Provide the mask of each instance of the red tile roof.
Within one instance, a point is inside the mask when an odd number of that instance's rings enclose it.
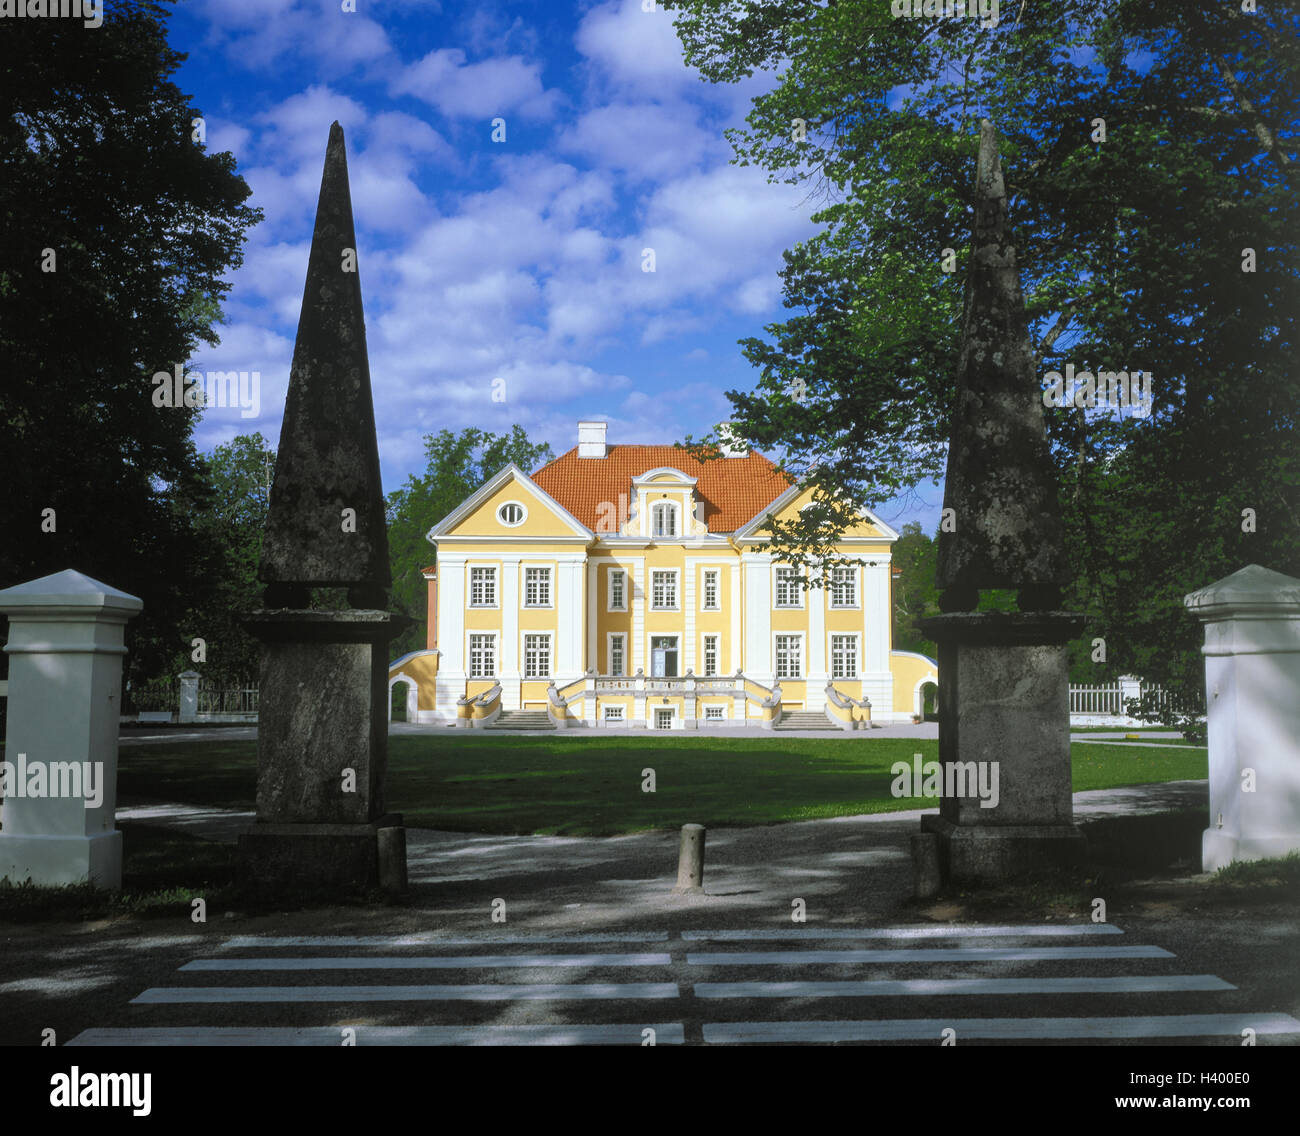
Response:
[[[635,498],[631,479],[653,469],[667,465],[697,479],[696,496],[705,503],[703,516],[709,532],[733,533],[788,489],[793,480],[779,470],[767,457],[753,451],[742,457],[700,461],[684,450],[671,445],[609,445],[604,459],[578,458],[576,446],[533,474],[531,479],[589,528],[596,530],[600,505],[606,501],[619,511],[619,494],[627,494],[620,524]]]

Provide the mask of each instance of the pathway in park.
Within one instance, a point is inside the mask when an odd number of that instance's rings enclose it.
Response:
[[[142,990],[129,1002],[126,1025],[85,1029],[70,1045],[284,1045],[694,1044],[871,1042],[1202,1043],[1239,1045],[1252,1036],[1261,1043],[1300,1043],[1300,1020],[1243,1003],[1236,987],[1212,973],[1189,972],[1175,954],[1157,945],[1129,939],[1117,925],[1083,923],[1068,925],[738,929],[551,935],[536,932],[455,938],[439,935],[233,935],[180,966],[167,983]]]

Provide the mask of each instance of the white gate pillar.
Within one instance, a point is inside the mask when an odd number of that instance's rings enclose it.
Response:
[[[1254,564],[1185,597],[1185,604],[1204,623],[1209,761],[1210,823],[1203,836],[1203,871],[1213,871],[1232,862],[1282,856],[1300,848],[1300,581]]]
[[[0,611],[10,616],[10,637],[5,650],[10,656],[9,699],[0,826],[0,878],[49,886],[88,882],[111,889],[121,888],[122,835],[115,827],[116,785],[124,626],[143,607],[141,600],[70,570],[0,591]]]

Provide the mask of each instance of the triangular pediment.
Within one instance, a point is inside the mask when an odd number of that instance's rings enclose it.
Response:
[[[523,472],[520,468],[512,463],[499,472],[464,502],[430,529],[426,537],[433,542],[476,540],[486,541],[547,540],[588,541],[595,535]]]

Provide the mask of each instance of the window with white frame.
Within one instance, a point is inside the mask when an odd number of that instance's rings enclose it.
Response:
[[[610,569],[609,574],[609,611],[627,611],[626,596],[626,571],[622,569]]]
[[[703,571],[702,610],[719,610],[719,572],[713,569]]]
[[[666,610],[677,609],[677,585],[676,572],[672,570],[657,570],[652,572],[652,609],[659,610]]]
[[[705,716],[706,720],[723,720],[725,715],[725,708],[722,706],[706,706],[705,711]]]
[[[551,569],[547,567],[526,567],[525,572],[525,606],[535,607],[539,606],[544,607],[551,606]]]
[[[471,567],[470,572],[470,606],[496,606],[496,567]]]
[[[524,678],[541,678],[550,676],[550,644],[551,636],[547,634],[525,634],[524,639]]]
[[[522,505],[516,502],[509,502],[501,505],[497,512],[498,517],[502,524],[508,527],[516,527],[523,522],[526,516],[526,512]]]
[[[677,537],[677,505],[667,502],[660,502],[653,505],[651,513],[652,521],[652,533],[653,537],[672,538]]]
[[[495,655],[495,634],[472,633],[469,637],[469,675],[473,678],[494,677],[496,668]]]
[[[831,593],[831,607],[857,607],[856,584],[856,569],[852,567],[837,567],[832,570]]]
[[[795,634],[791,635],[775,635],[776,676],[779,679],[798,679],[801,675],[801,636]]]
[[[703,636],[703,676],[716,676],[718,672],[718,649],[719,637],[716,633]]]
[[[603,708],[603,713],[604,721],[609,722],[621,722],[625,720],[624,715],[625,706],[621,705],[610,705]]]
[[[611,634],[609,638],[609,674],[614,677],[625,677],[625,648],[626,637],[622,634]]]
[[[799,584],[797,571],[792,567],[779,566],[775,570],[775,607],[792,607],[796,608],[802,606],[802,589]]]
[[[831,678],[854,679],[858,677],[858,636],[854,634],[832,634],[831,639]]]

